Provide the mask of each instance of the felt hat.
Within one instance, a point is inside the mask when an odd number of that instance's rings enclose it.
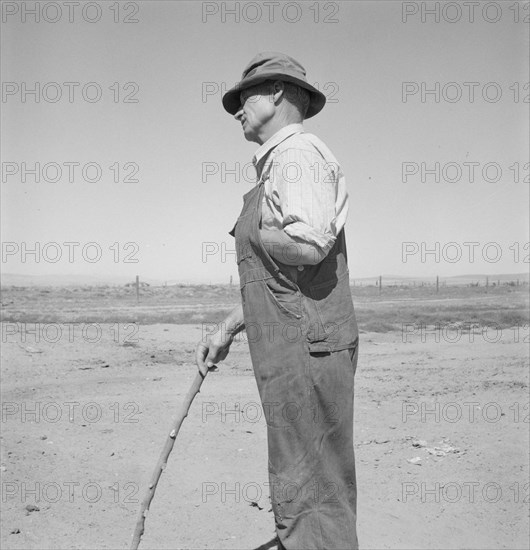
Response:
[[[305,69],[300,63],[288,55],[277,52],[261,52],[254,57],[244,69],[240,82],[224,94],[222,101],[224,107],[227,112],[233,115],[240,109],[240,92],[245,89],[268,80],[279,80],[293,83],[307,90],[310,96],[310,103],[305,118],[310,118],[318,113],[325,106],[326,96],[307,82]]]

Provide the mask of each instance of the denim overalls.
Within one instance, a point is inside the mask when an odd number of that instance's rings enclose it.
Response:
[[[276,262],[266,251],[259,233],[264,186],[262,175],[256,187],[244,195],[243,209],[231,234],[235,237],[244,319],[253,367],[267,425],[270,493],[280,546],[288,550],[350,550],[358,548],[356,529],[356,484],[353,439],[353,408],[354,376],[357,362],[358,332],[349,285],[344,230],[340,233],[328,256],[319,265],[305,266],[301,270]]]

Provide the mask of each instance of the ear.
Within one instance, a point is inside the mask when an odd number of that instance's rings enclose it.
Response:
[[[277,80],[273,82],[272,87],[273,100],[275,104],[278,104],[283,96],[284,92],[284,84],[281,80]]]

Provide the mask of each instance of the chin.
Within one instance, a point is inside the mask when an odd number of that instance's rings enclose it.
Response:
[[[247,141],[259,143],[255,135],[249,132],[244,131],[244,134],[245,138]]]

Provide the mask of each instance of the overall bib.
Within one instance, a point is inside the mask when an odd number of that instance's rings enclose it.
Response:
[[[358,334],[349,285],[344,230],[340,233],[332,249],[322,263],[299,270],[275,261],[265,249],[259,231],[264,188],[262,176],[256,186],[244,196],[243,209],[231,234],[235,237],[244,319],[253,367],[267,425],[270,493],[280,547],[289,550],[350,550],[358,548],[356,529],[356,484],[353,439],[353,410],[354,376],[357,362]]]

